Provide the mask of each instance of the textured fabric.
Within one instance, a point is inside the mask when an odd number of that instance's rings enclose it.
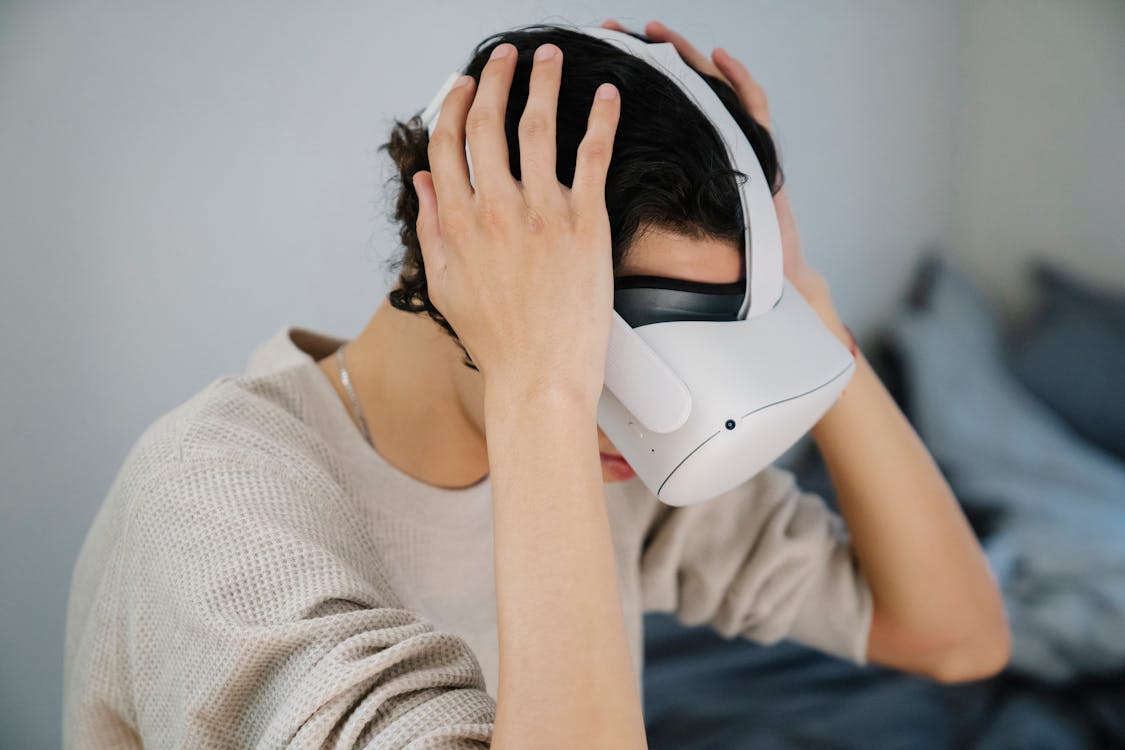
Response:
[[[490,745],[498,668],[492,548],[490,477],[471,487],[453,490],[430,486],[398,470],[367,445],[316,360],[331,354],[344,340],[296,326],[286,326],[254,351],[242,375],[221,377],[150,425],[131,448],[82,546],[73,575],[66,634],[63,731],[65,748],[233,748],[260,747],[470,748]],[[790,472],[771,466],[740,486],[702,505],[676,509],[659,502],[637,479],[605,486],[625,621],[639,687],[642,656],[642,615],[646,609],[674,612],[684,623],[711,623],[719,633],[770,643],[788,637],[863,665],[872,607],[871,592],[856,565],[846,528],[817,495],[800,491]]]

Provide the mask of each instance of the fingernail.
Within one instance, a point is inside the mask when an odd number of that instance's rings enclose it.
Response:
[[[493,50],[490,56],[490,60],[495,60],[503,58],[509,54],[513,47],[510,43],[502,43]]]
[[[467,85],[471,81],[475,79],[470,75],[463,75],[455,81],[452,87],[453,89],[457,89]]]
[[[598,89],[596,93],[597,98],[607,100],[615,98],[617,96],[618,92],[615,86],[610,83],[603,83]]]
[[[554,58],[556,54],[556,49],[552,46],[544,44],[535,52],[534,59],[537,61],[546,61]]]

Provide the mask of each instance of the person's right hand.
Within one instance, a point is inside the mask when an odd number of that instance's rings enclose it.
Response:
[[[554,44],[542,44],[536,51],[551,50],[555,57],[534,62],[527,103],[519,122],[521,181],[511,174],[503,119],[516,63],[515,46],[506,42],[495,49],[509,53],[486,63],[475,98],[473,77],[447,94],[428,147],[431,172],[418,171],[413,180],[420,199],[417,228],[431,301],[451,325],[484,378],[486,390],[493,382],[514,380],[519,387],[560,386],[595,402],[602,390],[613,303],[613,275],[609,221],[603,192],[620,111],[619,97],[613,84],[602,84],[597,92],[611,91],[610,99],[594,96],[586,132],[578,148],[574,184],[569,188],[556,179],[556,114],[563,52]],[[474,185],[470,183],[465,153],[466,133],[473,164]]]

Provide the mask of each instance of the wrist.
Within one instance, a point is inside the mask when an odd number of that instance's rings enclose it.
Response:
[[[580,418],[587,416],[596,421],[597,397],[587,390],[561,381],[530,377],[513,377],[485,380],[485,415],[492,411],[507,411],[513,409],[539,414],[561,413]]]

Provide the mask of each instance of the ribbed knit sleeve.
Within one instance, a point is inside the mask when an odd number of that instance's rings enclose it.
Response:
[[[767,645],[788,638],[861,665],[866,664],[866,648],[873,607],[871,590],[854,556],[846,526],[818,495],[801,491],[790,471],[770,465],[751,480],[718,497],[696,505],[675,508],[661,503],[647,532],[641,555],[641,580],[646,611],[674,612],[683,625],[711,624],[726,639],[739,635]]]
[[[495,711],[476,658],[462,637],[435,631],[430,623],[399,605],[357,512],[337,486],[278,461],[220,454],[183,461],[132,500],[111,576],[120,593],[117,653],[126,661],[131,718],[146,748],[484,748],[490,745]],[[88,736],[80,747],[106,746]]]

